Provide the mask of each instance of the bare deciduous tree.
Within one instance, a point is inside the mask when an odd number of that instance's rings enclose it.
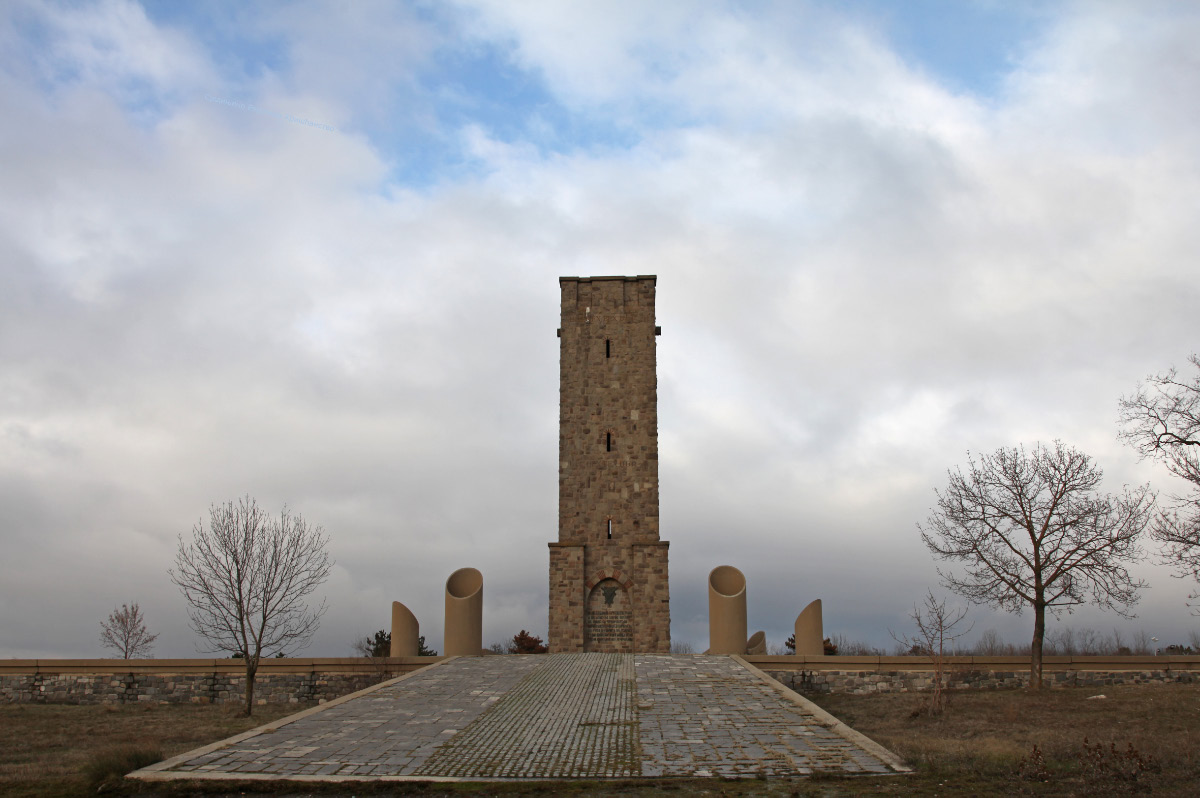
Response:
[[[1001,656],[1011,654],[1013,650],[1012,646],[1005,643],[1000,637],[999,633],[994,629],[986,629],[980,636],[974,648],[976,654],[982,656]]]
[[[135,602],[131,606],[123,604],[120,609],[114,609],[106,621],[101,622],[102,631],[100,639],[103,645],[119,652],[124,660],[148,655],[152,649],[152,644],[158,635],[148,633],[139,605]]]
[[[882,656],[887,653],[881,648],[871,645],[859,640],[851,640],[846,635],[839,633],[823,640],[823,651],[826,656]]]
[[[910,617],[918,628],[915,635],[897,635],[891,632],[892,638],[911,652],[930,657],[933,668],[933,681],[928,708],[929,715],[941,714],[945,708],[945,681],[946,657],[953,653],[954,643],[970,632],[973,625],[961,630],[957,627],[966,618],[967,608],[948,608],[946,600],[938,601],[929,590],[923,601],[923,607],[914,605]]]
[[[1019,614],[1027,605],[1034,611],[1034,627],[1031,648],[1031,688],[1042,684],[1042,656],[1046,611],[1054,615],[1090,600],[1098,606],[1114,610],[1126,618],[1144,583],[1133,579],[1126,566],[1142,557],[1139,540],[1155,512],[1154,495],[1146,485],[1117,495],[1099,494],[1102,471],[1086,454],[1056,441],[1052,448],[1037,444],[1029,454],[1022,448],[1002,448],[975,461],[972,457],[966,474],[960,468],[949,472],[949,487],[937,493],[937,509],[919,529],[926,545],[938,559],[960,562],[963,570],[957,574],[938,570],[946,586],[972,602],[993,605]]]
[[[1173,367],[1164,374],[1149,376],[1132,397],[1122,397],[1120,401],[1120,420],[1122,427],[1119,437],[1137,450],[1141,457],[1161,462],[1172,473],[1188,482],[1193,489],[1191,495],[1173,494],[1169,505],[1156,517],[1150,535],[1164,546],[1164,558],[1174,566],[1178,577],[1191,578],[1200,583],[1200,374],[1188,381],[1179,377]],[[1200,355],[1193,354],[1188,360],[1200,370]],[[1192,599],[1200,598],[1200,589],[1190,595]]]
[[[175,567],[168,573],[187,598],[192,628],[209,643],[208,651],[223,651],[244,657],[246,670],[245,713],[252,714],[255,676],[262,656],[285,656],[308,645],[326,606],[310,611],[304,599],[325,581],[333,565],[326,550],[328,540],[320,526],[311,526],[299,515],[292,516],[285,506],[277,518],[269,517],[250,497],[210,508],[210,527],[198,521],[189,544],[180,535]]]

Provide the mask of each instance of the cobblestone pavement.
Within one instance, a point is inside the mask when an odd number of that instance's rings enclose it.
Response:
[[[886,774],[896,772],[889,764],[835,727],[831,728],[811,704],[791,701],[745,666],[730,657],[708,656],[693,657],[637,655],[635,660],[643,776],[795,776],[821,772]]]
[[[139,771],[138,778],[448,778],[467,779],[716,776],[793,776],[821,772],[889,774],[906,770],[894,756],[733,657],[599,654],[559,654],[452,659],[356,695]]]

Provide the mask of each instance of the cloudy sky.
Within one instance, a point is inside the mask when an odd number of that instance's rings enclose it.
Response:
[[[163,656],[197,656],[182,597],[166,575],[179,542],[214,504],[248,494],[273,511],[285,504],[326,529],[337,566],[322,591],[330,607],[308,656],[348,656],[352,640],[387,625],[391,600],[405,601],[440,649],[443,581],[456,567],[475,565],[485,573],[485,643],[546,629],[548,541],[555,539],[559,275],[658,274],[661,520],[671,551],[673,636],[706,647],[705,575],[718,563],[738,565],[748,576],[750,625],[780,642],[807,601],[824,599],[826,632],[885,646],[938,573],[917,534],[951,468],[995,447],[1061,439],[1097,458],[1109,489],[1149,481],[1163,492],[1181,487],[1115,440],[1118,397],[1197,350],[1200,154],[1200,6],[1173,2],[645,2],[43,3],[14,0],[0,10],[0,657],[102,656],[98,623],[120,602],[140,602]],[[1056,623],[1182,640],[1197,627],[1185,604],[1189,586],[1150,561],[1137,572],[1150,583],[1133,622],[1085,609]],[[975,607],[975,628],[1025,642],[1033,621]]]

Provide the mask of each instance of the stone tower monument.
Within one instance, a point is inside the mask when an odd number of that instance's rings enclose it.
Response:
[[[656,343],[654,276],[615,277],[561,277],[559,499],[558,542],[550,542],[549,641],[550,652],[668,653],[671,646],[667,557],[668,543],[659,539]]]

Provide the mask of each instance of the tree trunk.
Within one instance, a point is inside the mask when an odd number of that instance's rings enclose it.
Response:
[[[254,688],[256,673],[258,665],[258,658],[247,656],[246,661],[245,696],[245,716],[251,717],[254,704]]]
[[[1030,689],[1037,690],[1042,687],[1042,660],[1043,642],[1045,630],[1045,605],[1037,601],[1034,605],[1034,614],[1035,618],[1034,631],[1031,646],[1031,656]]]

